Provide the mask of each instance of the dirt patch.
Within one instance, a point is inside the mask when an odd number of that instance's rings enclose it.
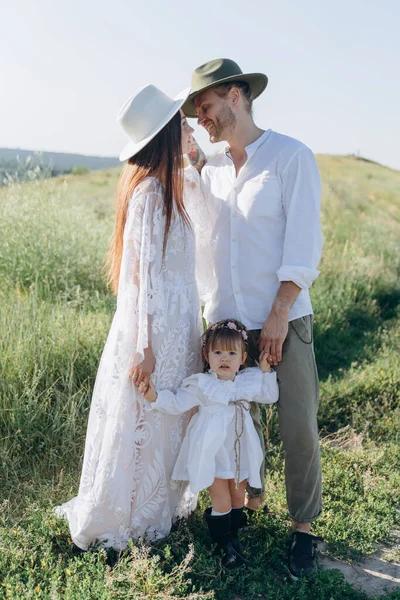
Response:
[[[389,543],[378,545],[377,550],[374,554],[357,563],[351,563],[331,557],[326,550],[324,544],[319,544],[319,565],[324,569],[339,569],[347,582],[364,591],[371,596],[376,596],[400,589],[400,530],[395,529],[391,533]],[[322,443],[345,452],[362,450],[364,441],[362,434],[357,434],[349,425],[329,435],[322,439]]]
[[[400,531],[394,531],[392,539],[394,543],[389,546],[380,546],[378,551],[371,556],[358,563],[350,563],[340,560],[332,558],[325,550],[323,545],[321,545],[319,564],[323,569],[338,569],[343,573],[344,577],[347,582],[364,591],[371,596],[377,596],[400,589]]]

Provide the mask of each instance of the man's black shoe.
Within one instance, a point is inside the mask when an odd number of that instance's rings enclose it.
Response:
[[[293,580],[297,580],[302,577],[308,577],[312,575],[315,569],[315,553],[319,541],[323,541],[323,538],[302,532],[296,531],[292,533],[290,546],[288,563],[290,576]]]

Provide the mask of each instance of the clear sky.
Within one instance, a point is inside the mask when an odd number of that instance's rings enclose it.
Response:
[[[400,170],[399,140],[400,136],[400,2],[396,0],[336,0],[329,2],[318,0],[203,0],[197,3],[178,0],[1,0],[0,73],[0,146],[117,156],[126,141],[115,120],[121,106],[136,89],[151,82],[173,96],[189,85],[192,69],[218,56],[236,59],[244,72],[265,72],[269,78],[268,88],[254,104],[256,124],[299,138],[315,152],[339,154],[357,153]],[[208,136],[194,122],[198,140],[209,154],[214,148],[208,141]]]

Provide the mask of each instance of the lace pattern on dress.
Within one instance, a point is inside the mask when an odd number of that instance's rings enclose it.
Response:
[[[73,541],[84,550],[97,540],[104,546],[124,549],[130,537],[156,539],[168,535],[174,518],[188,515],[195,508],[196,496],[190,493],[185,483],[171,482],[171,475],[189,416],[169,416],[146,410],[144,399],[129,378],[130,369],[141,362],[150,338],[157,365],[152,377],[155,385],[176,390],[184,378],[201,369],[200,340],[202,329],[195,274],[195,243],[192,228],[184,226],[178,217],[172,220],[164,259],[162,253],[165,219],[163,215],[162,188],[157,179],[149,178],[137,187],[130,201],[124,235],[123,253],[116,310],[100,363],[93,394],[88,424],[82,473],[78,496],[56,510],[68,519]]]

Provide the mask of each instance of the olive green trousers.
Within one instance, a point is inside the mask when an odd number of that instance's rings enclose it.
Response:
[[[317,416],[319,400],[319,383],[313,345],[313,317],[309,315],[289,322],[289,330],[282,349],[282,360],[276,368],[279,387],[279,400],[277,405],[280,431],[285,453],[285,473],[286,493],[289,512],[292,519],[299,523],[313,522],[322,513],[322,498],[321,471]],[[249,366],[256,366],[259,355],[257,343],[261,330],[249,331]],[[265,454],[265,445],[259,404],[252,403],[251,414]],[[257,489],[247,486],[247,497],[254,498],[264,495],[264,488]],[[261,481],[265,479],[265,463],[261,468]]]

